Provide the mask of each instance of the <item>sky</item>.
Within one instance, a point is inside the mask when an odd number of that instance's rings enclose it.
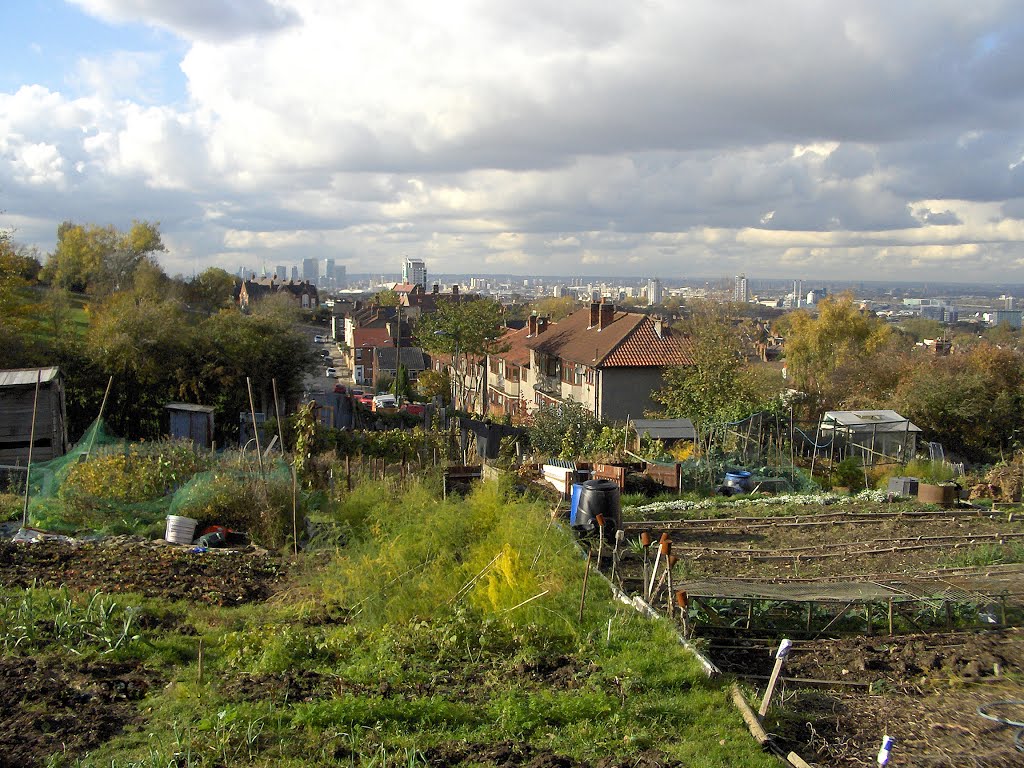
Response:
[[[7,0],[0,9],[6,44],[0,48],[0,227],[12,229],[17,242],[51,251],[60,221],[128,227],[134,219],[158,221],[168,250],[160,259],[169,274],[298,263],[306,257],[333,258],[351,273],[399,273],[404,256],[425,259],[430,274],[615,275],[680,280],[743,274],[756,278],[1024,283],[1024,3],[1014,0],[866,0],[843,4],[806,0],[633,0],[617,3],[558,0]]]

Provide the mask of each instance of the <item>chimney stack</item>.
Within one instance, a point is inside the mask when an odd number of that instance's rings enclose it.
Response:
[[[535,311],[529,316],[528,321],[528,337],[533,337],[537,335],[538,331],[538,317]]]
[[[538,317],[536,321],[536,334],[540,334],[544,332],[547,328],[549,324],[549,319],[548,315],[543,317]]]
[[[590,321],[587,329],[593,328],[598,326],[600,317],[600,309],[601,305],[597,302],[591,302],[590,307]]]
[[[455,297],[459,295],[459,285],[457,284],[453,284],[452,286],[452,290],[451,292],[453,297]]]
[[[613,321],[615,310],[615,305],[602,302],[599,306],[599,330],[602,330],[610,325]]]

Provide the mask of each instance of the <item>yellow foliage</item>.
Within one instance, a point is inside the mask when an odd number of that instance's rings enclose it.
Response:
[[[680,441],[671,447],[668,452],[675,461],[685,461],[691,458],[695,451],[695,443],[688,441]]]
[[[485,576],[474,591],[473,598],[474,604],[483,609],[498,612],[510,608],[527,599],[538,592],[536,578],[522,563],[519,551],[506,544],[502,549]]]

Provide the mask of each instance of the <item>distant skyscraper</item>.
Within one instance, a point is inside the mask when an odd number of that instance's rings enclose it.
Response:
[[[663,297],[662,285],[658,278],[648,279],[647,286],[647,290],[648,304],[653,306],[662,303]]]
[[[317,284],[319,275],[319,264],[317,259],[313,258],[304,258],[302,264],[302,278],[304,282],[309,282],[315,285]]]
[[[291,270],[290,278],[292,282],[298,282],[299,278],[298,267],[292,265]]]
[[[749,291],[747,279],[743,273],[735,277],[733,297],[734,302],[747,303],[749,300]]]
[[[403,282],[409,284],[420,285],[426,291],[427,279],[427,270],[423,260],[406,258],[403,263],[402,276]]]
[[[288,277],[287,267],[283,265],[277,265],[275,268],[275,273],[274,273],[279,281],[286,281]]]
[[[345,266],[336,264],[334,269],[335,273],[336,288],[345,288],[347,285],[347,271]]]
[[[331,258],[324,258],[321,265],[320,286],[327,288],[331,288],[335,287],[335,260]]]

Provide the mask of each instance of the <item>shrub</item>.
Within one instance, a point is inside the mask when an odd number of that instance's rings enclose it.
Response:
[[[211,454],[199,452],[191,441],[162,441],[157,443],[130,444],[122,451],[97,456],[87,461],[72,466],[61,488],[60,495],[66,500],[88,498],[131,503],[157,499],[172,493],[199,472],[208,469],[212,463]]]
[[[847,487],[854,491],[864,490],[865,486],[864,471],[861,461],[855,457],[847,457],[838,463],[833,470],[831,480],[833,487]]]
[[[170,513],[197,519],[199,531],[210,525],[221,525],[233,530],[248,533],[253,541],[271,549],[281,548],[292,534],[292,483],[288,469],[282,468],[262,480],[259,475],[249,472],[221,469],[199,475],[176,496]]]

